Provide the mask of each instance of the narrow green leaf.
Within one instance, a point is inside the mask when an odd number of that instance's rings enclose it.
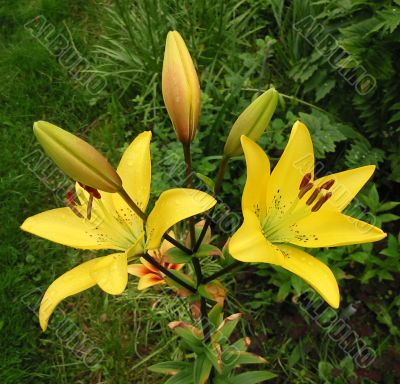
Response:
[[[254,384],[261,383],[267,380],[273,379],[273,378],[277,377],[277,375],[269,371],[250,371],[252,372],[248,372],[242,373],[236,376],[229,379],[231,384]]]
[[[149,370],[153,372],[161,373],[165,374],[174,375],[179,372],[190,367],[190,363],[186,362],[178,361],[165,361],[167,362],[163,362],[155,364],[147,368]]]
[[[173,376],[164,383],[165,384],[193,384],[193,368],[191,368],[180,372],[177,374]]]
[[[241,317],[241,313],[237,313],[229,316],[225,318],[221,324],[220,324],[215,333],[213,336],[217,342],[221,342],[223,344],[227,343],[228,340],[232,333],[236,327]]]
[[[232,367],[234,366],[248,364],[264,364],[268,362],[262,357],[255,354],[248,352],[240,351],[230,348],[224,351],[222,355],[223,362],[224,366]]]
[[[212,191],[214,191],[215,184],[213,180],[207,176],[204,175],[200,173],[196,173],[196,176]]]
[[[211,372],[212,364],[208,359],[205,354],[201,354],[196,356],[196,359],[194,365],[193,376],[193,380],[194,384],[205,384],[207,381]]]
[[[196,256],[199,257],[216,256],[220,256],[222,255],[222,251],[217,247],[211,244],[203,244],[198,248],[200,249],[196,252]]]

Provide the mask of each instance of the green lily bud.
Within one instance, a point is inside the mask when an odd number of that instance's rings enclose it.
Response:
[[[233,125],[227,139],[224,149],[224,155],[227,157],[231,157],[240,155],[243,153],[240,138],[243,134],[254,141],[257,141],[267,127],[277,106],[279,94],[273,87],[255,99],[241,114]]]
[[[122,187],[122,181],[117,173],[104,156],[88,143],[76,136],[50,123],[43,121],[34,122],[34,133],[37,139],[49,157],[71,178],[87,186],[107,192],[118,192]]]
[[[162,92],[165,105],[178,137],[181,142],[186,144],[191,142],[194,138],[196,133],[198,123],[200,107],[200,87],[198,77],[192,59],[184,41],[181,36],[177,31],[170,31],[167,36],[164,57],[162,75]]]

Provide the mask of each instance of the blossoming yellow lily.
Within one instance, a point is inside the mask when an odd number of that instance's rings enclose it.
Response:
[[[371,176],[375,167],[371,165],[333,174],[314,180],[314,158],[312,141],[307,127],[300,122],[295,122],[288,143],[279,161],[271,174],[269,160],[263,150],[249,138],[242,136],[241,140],[247,165],[247,178],[242,197],[242,206],[244,222],[231,239],[229,243],[229,251],[235,259],[246,262],[259,262],[270,263],[281,266],[302,278],[310,285],[334,308],[339,307],[340,297],[337,282],[331,270],[322,262],[294,246],[316,248],[355,244],[376,241],[383,238],[387,235],[378,228],[341,213]]]
[[[127,269],[128,259],[142,253],[147,249],[155,249],[159,248],[163,235],[171,226],[184,219],[207,210],[217,203],[215,199],[203,192],[190,189],[171,189],[162,193],[149,215],[145,224],[130,208],[118,193],[94,192],[86,187],[86,190],[77,184],[76,193],[79,199],[79,204],[70,199],[68,203],[69,207],[53,209],[28,218],[21,226],[23,230],[52,241],[72,247],[83,249],[112,249],[120,252],[87,261],[69,271],[54,281],[47,290],[42,300],[39,312],[40,325],[45,331],[50,316],[58,304],[65,298],[97,285],[106,292],[112,294],[121,294],[126,287],[128,276]],[[137,136],[124,153],[117,169],[118,174],[121,178],[124,189],[141,210],[145,211],[149,200],[151,179],[151,169],[150,148],[151,132],[143,132]]]
[[[155,285],[162,284],[166,284],[163,273],[158,269],[143,258],[140,259],[141,264],[132,264],[128,265],[128,273],[133,275],[139,277],[138,289],[143,290]],[[148,253],[159,263],[164,267],[168,269],[175,270],[180,270],[185,264],[180,264],[170,263],[165,260],[168,250],[174,247],[168,240],[163,240],[159,249],[154,250],[150,250]],[[173,232],[169,234],[174,238]]]

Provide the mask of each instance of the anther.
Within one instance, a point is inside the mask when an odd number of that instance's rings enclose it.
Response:
[[[314,186],[313,183],[309,183],[305,185],[300,191],[298,195],[299,200],[300,199]]]
[[[70,191],[68,191],[66,195],[65,203],[72,211],[77,217],[82,218],[83,218],[83,216],[76,207],[76,203],[74,200],[74,193]]]
[[[314,212],[318,211],[327,200],[332,196],[332,192],[328,192],[325,196],[321,197],[313,207],[312,207],[311,211]]]
[[[101,196],[100,192],[96,189],[78,182],[79,185],[91,195],[97,199],[100,199],[101,197]]]
[[[307,205],[311,205],[315,200],[318,196],[320,192],[320,188],[316,188],[313,192],[312,194],[306,202]]]
[[[335,182],[334,178],[329,180],[323,183],[320,187],[320,189],[322,189],[329,190]]]
[[[308,174],[305,174],[300,184],[299,189],[300,190],[301,190],[310,183],[311,177],[312,177],[311,173],[306,173]]]

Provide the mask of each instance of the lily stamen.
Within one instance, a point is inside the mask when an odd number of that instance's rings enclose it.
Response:
[[[312,207],[311,211],[314,212],[318,211],[327,200],[332,196],[332,192],[328,192],[328,193],[319,199],[316,204]]]
[[[310,184],[311,178],[312,177],[311,173],[306,173],[308,174],[305,174],[300,184],[299,189],[300,191],[305,187]]]
[[[309,198],[306,202],[307,205],[311,205],[315,200],[318,196],[320,192],[320,188],[316,188]]]
[[[309,183],[307,184],[303,187],[300,190],[299,195],[298,193],[298,198],[301,199],[307,192],[313,188],[314,184],[313,183]]]
[[[329,190],[335,182],[334,178],[329,180],[323,183],[320,187],[320,189],[322,189]]]
[[[96,189],[89,186],[85,185],[80,182],[77,183],[86,191],[91,195],[97,199],[100,199],[101,197],[101,196],[100,192]]]
[[[66,195],[65,202],[66,204],[72,211],[76,216],[82,219],[84,218],[83,216],[76,207],[76,203],[74,199],[74,193],[70,191],[68,191]]]

